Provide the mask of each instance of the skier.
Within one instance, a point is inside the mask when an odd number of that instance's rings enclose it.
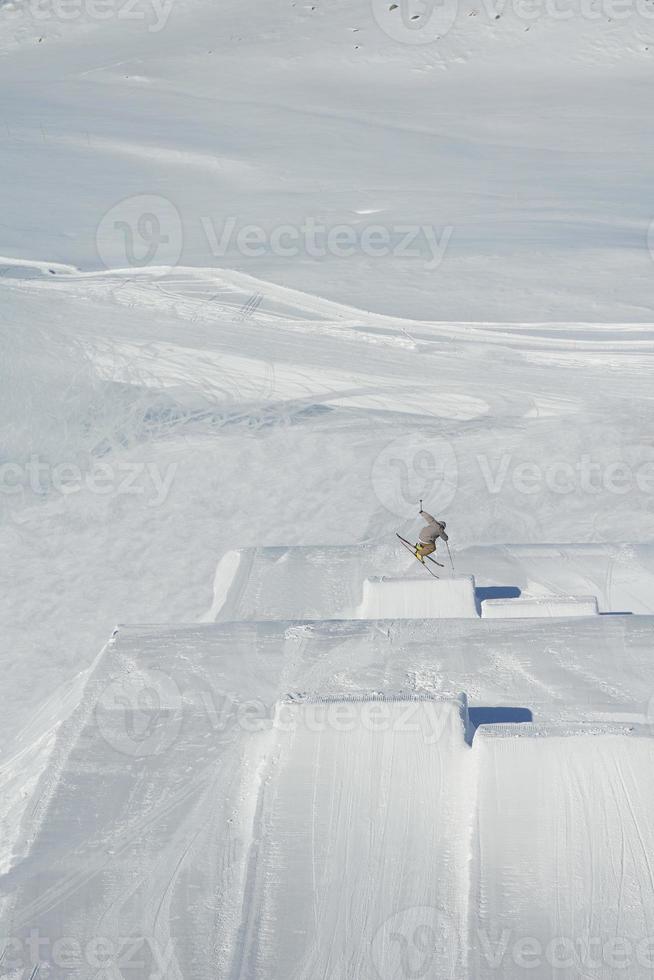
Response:
[[[421,509],[419,513],[422,518],[426,522],[426,526],[420,531],[419,540],[416,544],[416,555],[424,564],[424,558],[436,551],[436,542],[439,537],[447,543],[449,537],[445,531],[446,525],[444,521],[437,520],[431,515]]]

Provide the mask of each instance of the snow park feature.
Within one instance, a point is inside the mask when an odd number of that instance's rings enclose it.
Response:
[[[479,615],[476,603],[474,579],[470,576],[438,579],[411,576],[402,579],[381,577],[366,579],[363,583],[363,599],[358,611],[358,618],[369,619],[465,618],[475,618]]]
[[[302,546],[245,548],[227,552],[218,562],[214,574],[213,599],[208,594],[201,617],[206,622],[248,619],[343,619],[359,617],[365,580],[376,578],[427,580],[414,558],[389,541],[385,543],[356,546]],[[654,613],[654,548],[628,549],[600,546],[537,547],[500,545],[462,549],[456,553],[457,571],[474,577],[476,600],[483,615],[484,605],[501,600],[501,609],[510,612],[514,599],[535,599],[533,610],[537,616],[540,603],[568,602],[562,615],[579,614],[579,604],[567,601],[577,592],[592,603],[595,595],[600,613]],[[447,581],[447,572],[441,572],[441,581]]]
[[[649,867],[654,739],[643,703],[651,672],[651,632],[638,617],[596,617],[582,620],[498,621],[477,620],[241,623],[119,628],[95,664],[71,716],[58,732],[49,769],[38,787],[39,806],[28,818],[30,857],[3,876],[14,899],[10,915],[12,963],[33,969],[34,936],[42,940],[38,955],[63,977],[73,951],[91,961],[81,975],[91,977],[97,956],[110,954],[133,969],[178,976],[322,976],[331,967],[351,976],[404,978],[408,952],[440,978],[519,977],[526,961],[542,960],[541,976],[570,975],[616,954],[620,936],[635,967],[646,954],[647,916],[652,885]],[[625,668],[621,688],[607,689],[617,655]],[[475,687],[475,703],[496,707],[476,710],[456,685]],[[49,936],[69,936],[68,947],[48,945]],[[515,724],[531,709],[535,721]]]
[[[526,617],[530,618],[564,616],[585,616],[598,614],[598,606],[596,596],[568,596],[550,595],[517,598],[487,599],[481,603],[481,615],[486,618],[495,617],[503,617],[516,618]]]
[[[652,936],[649,915],[654,899],[654,880],[651,863],[654,830],[649,809],[654,792],[654,739],[650,730],[614,725],[544,727],[518,726],[480,728],[474,741],[480,777],[472,893],[473,906],[479,911],[475,926],[482,941],[476,945],[469,975],[484,979],[516,980],[528,971],[535,977],[617,976],[646,977],[651,971]]]
[[[652,731],[654,720],[654,237],[652,89],[653,0],[442,0],[0,0],[0,916],[0,980],[578,980],[653,980],[654,948]]]
[[[392,934],[400,929],[446,930],[437,946],[429,950],[435,975],[453,976],[462,969],[466,922],[461,901],[468,854],[459,831],[469,815],[472,785],[466,777],[471,755],[465,740],[465,705],[428,697],[335,695],[331,698],[300,699],[283,704],[276,725],[276,764],[263,793],[259,814],[261,833],[248,890],[244,951],[234,975],[244,978],[261,975],[269,977],[343,975],[374,978],[376,970],[402,977],[402,955]]]

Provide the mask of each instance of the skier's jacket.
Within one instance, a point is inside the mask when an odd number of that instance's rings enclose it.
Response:
[[[437,538],[441,538],[447,542],[448,536],[445,531],[444,525],[429,514],[420,510],[420,515],[427,524],[419,533],[419,541],[426,543],[435,543]]]

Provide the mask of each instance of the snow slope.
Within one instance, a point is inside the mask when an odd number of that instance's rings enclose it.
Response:
[[[474,574],[483,599],[505,594],[597,594],[602,611],[646,613],[651,609],[652,552],[646,542],[652,533],[648,435],[651,341],[623,336],[620,326],[601,333],[578,324],[552,332],[525,323],[520,330],[378,317],[219,273],[80,275],[73,270],[11,267],[4,278],[5,316],[0,328],[9,357],[2,360],[3,455],[2,546],[3,668],[11,684],[1,712],[4,867],[23,867],[35,845],[30,820],[45,795],[35,788],[40,777],[58,782],[52,749],[100,646],[117,620],[177,623],[201,620],[331,618],[351,614],[361,600],[364,577],[413,573],[414,560],[397,552],[393,531],[414,534],[416,501],[422,494],[447,515],[458,575]],[[566,624],[559,646],[515,707],[533,711],[553,700],[553,715],[575,721],[588,694],[555,694],[560,673],[593,677],[593,698],[602,717],[645,716],[652,689],[649,654],[621,668],[624,644],[648,627],[618,625],[598,638],[614,637],[601,660],[576,629]],[[472,640],[461,680],[450,693],[465,691],[480,708],[506,703],[523,671],[532,676],[520,627],[514,623],[489,650]],[[438,693],[450,683],[451,663],[438,661],[432,640],[418,672]],[[486,672],[498,674],[486,704],[476,700]],[[330,664],[330,676],[342,672],[340,653]],[[541,466],[529,483],[520,467]],[[20,820],[27,821],[21,844],[14,844]],[[47,866],[45,849],[32,867]],[[266,295],[252,314],[250,299]],[[585,457],[596,467],[587,480]]]
[[[643,865],[651,808],[648,741],[598,726],[651,723],[653,560],[651,118],[650,81],[654,42],[651,0],[561,5],[459,1],[435,6],[454,15],[434,39],[408,3],[380,6],[376,0],[173,0],[98,3],[0,0],[0,207],[0,664],[4,681],[0,718],[0,931],[10,939],[0,958],[7,975],[53,975],[234,976],[248,968],[331,970],[328,946],[366,970],[407,971],[398,951],[413,942],[410,970],[423,971],[425,950],[440,949],[439,972],[452,965],[452,938],[517,916],[547,942],[577,908],[580,928],[638,936],[652,907]],[[298,739],[271,727],[278,703],[290,694],[341,699],[357,694],[456,699],[463,690],[469,696],[471,725],[526,721],[566,727],[589,722],[598,740],[567,740],[551,731],[512,749],[494,749],[514,839],[505,838],[487,783],[457,784],[452,769],[474,767],[487,741],[452,736],[448,751],[393,737],[317,737],[304,717]],[[396,553],[394,531],[413,537],[418,499],[447,519],[457,576],[475,576],[477,602],[595,594],[603,616],[540,620],[352,620],[368,577],[414,575],[414,560]],[[327,910],[304,959],[287,938],[313,880],[281,895],[293,872],[289,808],[303,856],[316,853],[317,891]],[[519,816],[537,828],[543,858],[560,871],[561,895],[544,872],[533,895]],[[578,836],[543,818],[531,763],[542,771]],[[481,813],[496,826],[497,865],[474,858],[475,821]],[[341,807],[315,837],[308,798],[328,799],[335,779]],[[384,796],[389,758],[413,797],[414,841],[403,800]],[[437,857],[442,879],[398,880],[394,868],[418,869],[420,846]],[[345,916],[348,902],[371,945],[369,963]],[[357,873],[356,856],[383,873],[375,892]],[[437,827],[453,832],[464,796],[468,810],[447,854]],[[426,775],[433,765],[457,790],[441,794]],[[474,904],[472,884],[481,879],[497,905]],[[124,629],[97,659],[116,622],[156,624]],[[244,934],[256,910],[270,932]],[[355,774],[379,775],[365,798]],[[332,828],[340,859],[328,863]],[[603,962],[594,973],[607,980],[615,967]],[[641,797],[629,766],[638,760]]]
[[[367,309],[429,319],[650,322],[652,269],[647,240],[650,213],[652,140],[647,87],[654,51],[651,0],[625,3],[617,12],[606,0],[558,5],[459,1],[451,29],[434,43],[412,43],[376,0],[338,0],[301,5],[280,0],[223,0],[219,8],[203,0],[114,2],[97,17],[93,3],[58,4],[5,1],[0,8],[3,108],[3,254],[94,269],[126,267],[151,254],[148,228],[127,237],[112,222],[136,219],[125,199],[159,200],[162,242],[155,265],[220,266]],[[301,228],[311,218],[326,228],[352,227],[358,244],[344,254],[313,247],[302,233],[298,245],[271,245],[272,232],[281,227]],[[390,228],[392,246],[384,255],[366,254],[359,244],[366,228]],[[266,232],[263,248],[239,248],[236,235],[250,225]],[[401,249],[406,225],[431,228],[436,247],[421,233],[409,249]]]
[[[513,954],[526,936],[546,945],[557,936],[642,939],[650,906],[647,823],[654,792],[651,782],[651,617],[595,617],[582,620],[522,622],[471,620],[237,624],[120,629],[103,654],[58,742],[22,830],[31,839],[27,854],[1,881],[11,901],[12,963],[25,970],[50,966],[52,975],[96,976],[98,956],[144,975],[159,970],[172,977],[315,975],[333,970],[352,976],[403,976],[408,956],[414,970],[429,957],[439,977],[515,976]],[[456,692],[456,684],[470,692],[469,707]],[[67,936],[67,959],[54,941]],[[532,712],[535,725],[513,724]],[[37,958],[29,939],[42,937]]]
[[[281,727],[259,811],[260,829],[251,859],[252,872],[244,900],[243,944],[233,975],[240,978],[337,975],[366,978],[403,976],[403,957],[395,938],[398,928],[442,928],[431,966],[440,976],[463,976],[464,964],[467,843],[463,830],[470,810],[471,783],[465,778],[469,759],[459,704],[423,699],[361,699],[313,699],[281,704],[275,726]],[[437,909],[447,909],[441,921]]]
[[[508,725],[504,730],[480,729],[475,740],[481,779],[477,819],[479,867],[474,877],[474,903],[479,912],[472,940],[476,955],[470,970],[475,977],[522,978],[526,970],[539,980],[556,976],[570,980],[580,976],[607,977],[622,974],[636,979],[651,976],[653,885],[651,857],[653,841],[651,821],[653,741],[650,732],[598,726],[590,729],[511,730]]]

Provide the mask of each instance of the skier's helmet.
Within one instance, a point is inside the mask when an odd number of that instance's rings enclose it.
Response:
[[[441,525],[444,529],[447,526],[445,521],[440,521]]]

